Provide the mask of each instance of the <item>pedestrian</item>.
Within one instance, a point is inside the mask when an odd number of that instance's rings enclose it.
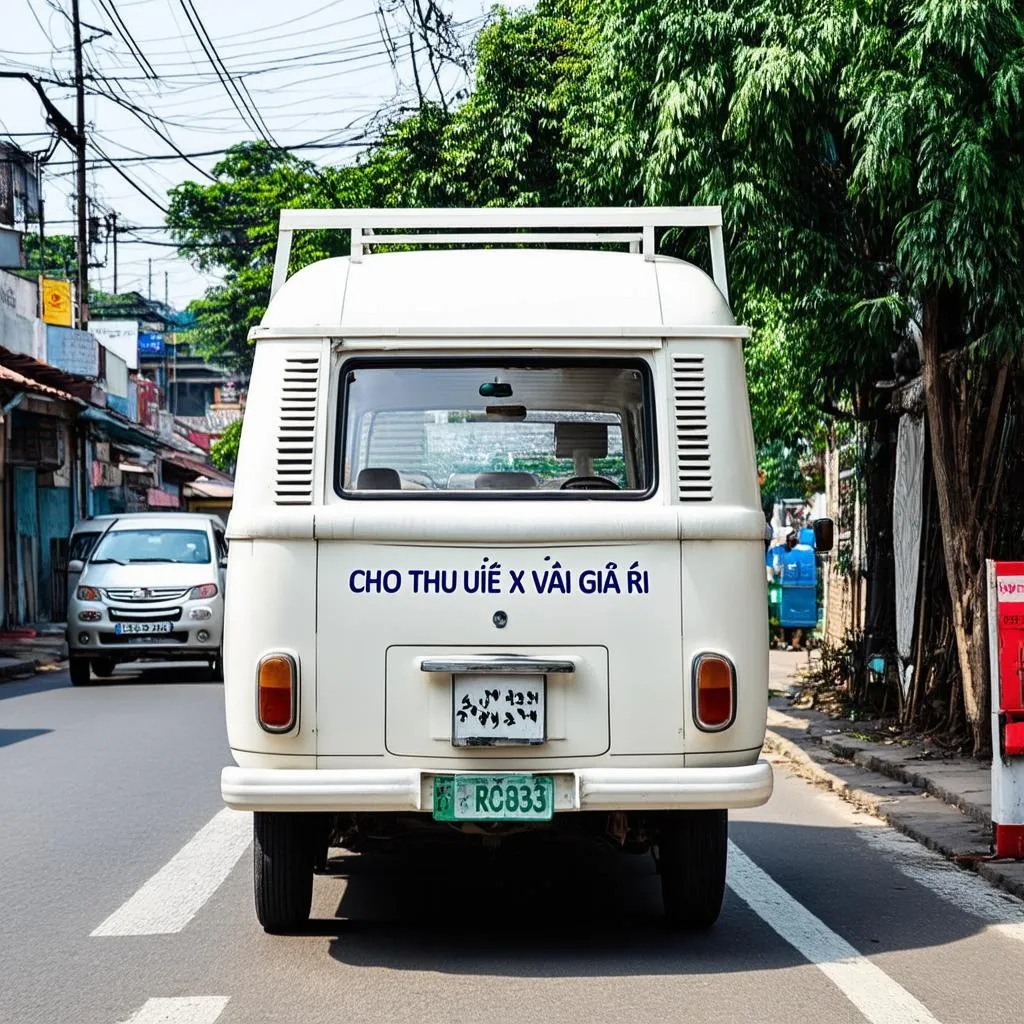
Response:
[[[786,572],[786,555],[797,547],[799,543],[799,535],[793,527],[788,527],[785,532],[785,539],[780,553],[777,559],[777,574],[784,579]],[[800,651],[803,631],[799,627],[783,627],[784,650],[789,651]]]

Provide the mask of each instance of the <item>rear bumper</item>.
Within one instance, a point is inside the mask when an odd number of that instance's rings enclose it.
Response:
[[[555,811],[682,810],[743,808],[762,805],[772,796],[773,774],[769,762],[760,760],[754,765],[733,767],[661,769],[633,768],[589,768],[536,773],[555,777]],[[243,768],[231,766],[222,770],[221,789],[225,804],[238,810],[267,811],[371,812],[430,812],[433,808],[433,776],[450,773],[405,768],[324,770]]]

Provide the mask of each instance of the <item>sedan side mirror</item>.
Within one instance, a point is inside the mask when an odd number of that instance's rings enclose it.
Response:
[[[73,559],[68,562],[67,570],[69,573],[80,574],[84,571],[84,562],[79,559]]]
[[[815,548],[817,552],[822,553],[830,552],[834,546],[834,523],[832,519],[826,518],[822,518],[813,521],[813,528],[815,543]]]

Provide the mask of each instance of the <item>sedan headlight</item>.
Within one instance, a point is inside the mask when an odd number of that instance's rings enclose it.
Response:
[[[216,596],[218,592],[217,585],[211,583],[197,586],[192,589],[189,596],[189,600],[203,600],[212,598]]]
[[[102,592],[97,588],[86,586],[79,586],[77,589],[77,599],[85,601],[100,601],[102,598]]]

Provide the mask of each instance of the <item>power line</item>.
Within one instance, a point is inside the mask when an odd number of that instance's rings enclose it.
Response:
[[[291,144],[275,148],[283,152],[290,152],[300,150],[328,150],[336,148],[362,148],[372,141],[372,136],[366,132],[354,138],[332,142],[311,142]],[[181,155],[171,154],[142,155],[116,158],[120,164],[133,164],[168,161],[225,155],[230,148],[225,148],[197,151]],[[49,167],[71,166],[73,161],[53,161]],[[100,162],[91,160],[89,166],[94,169]]]
[[[179,0],[180,5],[195,35],[229,98],[244,122],[258,134],[264,137],[269,142],[273,142],[261,127],[258,119],[246,105],[246,99],[219,57],[191,0]]]
[[[155,81],[158,76],[118,12],[114,0],[94,0],[108,18],[120,37],[125,43],[136,62],[147,77]]]
[[[103,160],[139,194],[166,215],[170,211],[152,196],[120,167],[117,162],[107,155],[93,140],[89,139],[88,144]]]

